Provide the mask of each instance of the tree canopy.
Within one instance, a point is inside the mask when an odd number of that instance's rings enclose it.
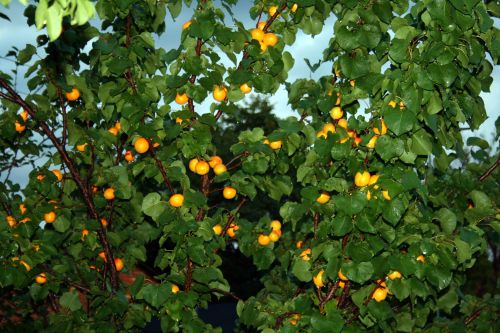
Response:
[[[138,330],[157,317],[164,332],[221,331],[198,318],[197,311],[222,296],[238,300],[239,331],[280,332],[434,332],[497,331],[498,295],[485,294],[480,297],[466,292],[466,275],[486,251],[497,248],[500,225],[498,159],[487,141],[478,137],[462,138],[463,128],[478,129],[488,116],[480,92],[489,91],[500,53],[499,32],[494,20],[500,16],[497,1],[461,0],[418,1],[396,0],[264,0],[251,2],[248,12],[254,23],[246,25],[237,0],[75,0],[55,1],[41,0],[25,7],[26,24],[41,30],[34,42],[10,53],[18,65],[28,65],[26,95],[16,89],[16,73],[0,72],[0,136],[2,179],[0,191],[0,284],[2,299],[0,326],[10,330],[105,332]],[[332,72],[319,78],[289,80],[288,75],[296,60],[287,47],[296,43],[299,32],[314,36],[326,29],[332,33],[328,45],[315,45]],[[225,254],[236,249],[252,261],[261,276],[262,290],[242,300],[221,270]],[[183,24],[179,47],[168,50],[156,46],[155,38],[167,32],[166,15],[176,18],[184,10],[193,10],[192,18]],[[269,117],[270,106],[247,95],[269,96],[274,94],[283,86],[295,115],[281,120]],[[33,165],[26,186],[20,187],[9,175],[12,168],[25,163]],[[333,14],[336,18],[333,28],[324,24]],[[146,261],[154,265],[153,270],[140,269]]]

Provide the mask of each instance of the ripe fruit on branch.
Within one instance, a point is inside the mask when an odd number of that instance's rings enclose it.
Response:
[[[119,130],[115,127],[112,127],[108,129],[108,132],[114,136],[117,136],[119,134]]]
[[[216,165],[213,169],[213,170],[216,175],[220,175],[226,172],[227,172],[227,167],[223,164],[220,164]]]
[[[261,42],[263,41],[265,33],[264,32],[261,28],[255,28],[250,31],[252,38],[253,39],[258,41]],[[265,23],[264,24],[265,26]]]
[[[190,170],[190,171],[195,172],[196,172],[196,166],[199,161],[198,159],[194,158],[189,161],[188,166]]]
[[[276,141],[273,141],[269,143],[269,147],[274,150],[277,150],[281,148],[282,146],[282,141],[280,140]]]
[[[215,224],[217,225],[213,226],[213,228],[212,228],[214,232],[214,234],[219,235],[222,233],[222,226],[219,224]]]
[[[371,298],[378,302],[380,302],[386,299],[388,293],[388,289],[386,288],[377,288],[374,292]]]
[[[376,127],[373,128],[374,133],[378,135],[383,135],[387,133],[387,125],[385,123],[383,118],[381,118],[380,122],[381,126],[380,129]]]
[[[328,132],[334,133],[336,130],[335,125],[334,125],[331,123],[326,123],[323,127],[322,131],[326,133],[330,133]]]
[[[129,162],[135,161],[134,160],[135,158],[132,152],[133,151],[127,150],[124,156],[124,159]]]
[[[180,207],[183,205],[184,201],[184,196],[181,194],[175,194],[171,196],[169,200],[169,204],[174,207]]]
[[[379,175],[378,174],[374,174],[370,176],[370,179],[368,185],[373,185],[378,181],[379,177]]]
[[[218,85],[214,87],[213,92],[213,98],[217,101],[221,102],[225,100],[227,95],[227,89],[226,87],[221,85]]]
[[[184,30],[188,28],[192,23],[192,20],[189,20],[185,22],[182,26],[182,30]]]
[[[24,131],[26,127],[27,126],[20,124],[17,120],[15,123],[15,128],[16,132],[20,133]]]
[[[374,149],[376,144],[376,142],[378,138],[377,134],[376,136],[375,134],[369,141],[366,145],[366,147],[370,149]]]
[[[281,236],[281,230],[273,230],[269,235],[270,240],[273,242],[277,242]]]
[[[199,160],[195,168],[197,174],[200,175],[205,175],[209,172],[210,168],[209,163],[203,160]]]
[[[77,88],[73,88],[70,92],[66,92],[66,99],[69,101],[75,101],[80,97],[80,93],[78,89]]]
[[[223,163],[222,159],[219,156],[215,155],[210,158],[209,162],[208,162],[211,168],[214,168],[215,166]]]
[[[383,190],[382,192],[381,190],[383,198],[389,201],[391,200],[391,198],[389,194],[388,190]]]
[[[49,212],[45,214],[44,215],[44,219],[46,223],[53,223],[55,221],[56,217],[56,213],[52,211]]]
[[[397,104],[398,103],[394,100],[392,100],[388,103],[388,107],[389,106],[393,108],[395,108]]]
[[[270,226],[273,231],[276,230],[281,230],[282,224],[281,226],[281,222],[277,220],[273,220],[270,225]]]
[[[84,152],[86,147],[88,144],[89,143],[85,143],[81,144],[76,146],[76,147],[79,152]]]
[[[342,109],[338,106],[334,106],[330,111],[330,115],[332,119],[337,120],[342,118],[344,113]]]
[[[114,188],[110,188],[112,187],[105,189],[103,195],[106,200],[113,200],[115,197],[115,192]]]
[[[425,257],[424,255],[420,255],[415,259],[418,261],[424,263],[425,261]]]
[[[387,275],[387,277],[391,280],[399,279],[403,276],[402,275],[399,271],[394,271]]]
[[[269,16],[273,16],[277,11],[277,6],[271,6],[268,11]]]
[[[136,151],[140,154],[142,154],[148,151],[149,149],[149,141],[146,139],[142,137],[139,137],[134,143],[134,147]]]
[[[343,274],[341,270],[339,270],[338,273],[339,280],[340,279],[344,281],[348,281],[348,278]]]
[[[267,246],[271,241],[270,237],[262,234],[258,236],[258,243],[263,246]]]
[[[9,216],[6,217],[6,221],[10,228],[12,228],[16,225],[16,221],[14,217],[9,215]]]
[[[309,256],[311,253],[312,252],[310,248],[306,248],[308,249],[303,250],[299,256],[305,261],[309,261],[310,260],[310,256]]]
[[[313,277],[313,281],[316,287],[318,288],[322,288],[324,286],[323,277],[324,272],[322,269],[317,275]]]
[[[344,118],[340,118],[342,119],[339,119],[337,123],[338,125],[339,126],[345,129],[347,129],[348,125],[348,123],[346,119]]]
[[[330,199],[331,198],[329,194],[325,192],[324,192],[320,194],[320,195],[316,200],[319,204],[323,204],[327,203]]]
[[[364,187],[368,185],[370,181],[371,176],[369,172],[368,171],[364,171],[362,172],[357,172],[355,175],[355,185],[359,187]]]
[[[293,14],[294,13],[296,12],[298,8],[298,4],[296,3],[294,3],[291,8],[290,10]]]
[[[262,42],[267,46],[275,46],[278,42],[278,37],[273,33],[266,33],[263,38]]]
[[[45,273],[41,273],[37,275],[35,279],[36,283],[41,284],[45,284],[47,280],[46,275]]]
[[[239,90],[245,94],[247,94],[251,92],[252,91],[252,87],[251,87],[246,83],[245,83],[241,85],[240,86]]]
[[[186,104],[187,103],[189,98],[188,97],[186,93],[182,93],[182,94],[177,93],[175,98],[175,102],[180,105]]]
[[[232,199],[236,196],[237,192],[234,188],[230,186],[226,186],[223,190],[223,197],[226,199]]]
[[[171,287],[171,292],[174,294],[178,293],[180,290],[180,289],[176,284],[172,284]]]
[[[63,176],[60,170],[54,169],[56,170],[51,170],[51,172],[55,175],[59,182],[60,181],[63,179]]]
[[[114,258],[116,259],[114,260],[115,266],[117,271],[121,271],[124,267],[124,263],[122,259],[118,258]]]

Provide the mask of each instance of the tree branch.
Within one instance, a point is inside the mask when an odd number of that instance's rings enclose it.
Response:
[[[224,237],[231,224],[234,222],[236,215],[241,208],[244,204],[246,202],[246,198],[242,198],[240,202],[236,208],[234,212],[229,214],[228,220],[224,228],[221,233],[221,237]]]
[[[497,158],[496,162],[491,166],[480,176],[479,181],[483,181],[493,173],[500,163],[500,158]]]
[[[63,120],[62,137],[62,146],[66,146],[68,131],[67,116],[66,109],[66,105],[62,92],[61,88],[57,87],[57,93],[59,98],[62,115]]]
[[[38,124],[41,129],[50,140],[60,155],[62,160],[69,170],[82,195],[90,217],[98,221],[100,220],[98,213],[88,188],[82,179],[77,169],[73,160],[69,156],[64,146],[57,138],[54,133],[49,127],[45,121],[38,120]],[[118,281],[116,267],[115,267],[113,254],[106,235],[106,231],[101,224],[101,228],[98,232],[99,239],[104,248],[108,260],[108,264],[111,268],[111,274],[110,278],[113,291],[117,290],[118,286]],[[4,88],[15,102],[17,104],[27,111],[32,119],[37,119],[35,109],[22,98],[4,79],[0,78],[0,87]]]
[[[170,192],[170,193],[174,193],[174,190],[168,177],[165,169],[162,163],[157,157],[155,151],[154,153],[154,149],[150,149],[150,151],[161,173],[165,183]]]

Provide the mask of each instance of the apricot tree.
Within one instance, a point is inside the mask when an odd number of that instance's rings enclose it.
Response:
[[[454,331],[493,329],[495,303],[463,294],[464,274],[487,248],[485,231],[499,231],[497,159],[481,164],[480,179],[449,167],[463,156],[462,126],[477,130],[487,116],[480,92],[490,90],[493,66],[499,63],[499,33],[492,18],[500,15],[496,1],[314,0],[260,0],[248,6],[253,25],[244,24],[240,13],[246,2],[231,0],[97,0],[39,1],[25,9],[28,25],[43,29],[35,44],[13,53],[18,64],[27,65],[27,95],[16,90],[13,76],[0,71],[2,173],[0,241],[0,285],[3,293],[18,309],[2,325],[18,324],[40,331],[109,332],[138,329],[157,316],[164,332],[218,331],[198,318],[196,311],[221,295],[236,298],[241,331],[250,328],[264,332]],[[297,116],[279,120],[277,129],[268,133],[258,127],[236,133],[229,160],[220,159],[214,137],[220,134],[221,117],[238,119],[238,105],[250,92],[268,97],[284,87],[288,93],[288,103]],[[318,79],[287,80],[296,59],[287,49],[295,43],[298,32],[315,36],[325,29],[333,31],[321,61],[331,66],[331,73]],[[233,243],[265,273],[262,291],[245,301],[236,296],[221,271],[221,254]],[[176,18],[184,10],[192,10],[192,19],[184,23],[179,48],[168,50],[156,47],[156,37],[168,31],[166,15]],[[160,247],[153,260],[161,275],[136,274],[135,266],[147,260],[147,248],[151,241]],[[39,159],[22,188],[9,175],[13,167]],[[273,202],[261,217],[244,214],[263,202]],[[487,143],[477,137],[466,142],[485,151]],[[334,14],[336,20],[333,29],[324,22]],[[100,21],[89,21],[95,11]]]

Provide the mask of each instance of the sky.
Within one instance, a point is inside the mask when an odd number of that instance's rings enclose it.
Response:
[[[335,21],[333,15],[326,22],[322,33],[313,37],[299,32],[293,46],[287,46],[285,50],[289,51],[295,59],[295,64],[289,73],[288,81],[292,82],[299,78],[310,78],[315,79],[331,73],[331,63],[323,63],[315,73],[311,73],[303,59],[308,58],[313,64],[322,58],[322,52],[333,33],[333,25]],[[0,11],[10,17],[11,22],[0,19],[0,71],[10,72],[14,64],[4,57],[13,46],[22,49],[28,44],[36,44],[36,37],[45,31],[37,31],[35,27],[27,26],[25,17],[23,15],[24,7],[14,0],[8,8],[0,7]],[[494,124],[496,119],[500,114],[500,66],[495,66],[493,72],[494,80],[489,93],[482,93],[488,116],[487,120],[477,132],[464,132],[464,136],[480,136],[491,142],[491,135],[494,131]],[[167,14],[166,22],[167,30],[156,42],[156,47],[161,47],[167,50],[177,48],[180,42],[181,28],[182,24],[191,18],[193,6],[182,11],[179,17],[174,20]],[[275,95],[268,96],[277,116],[282,117],[293,115],[298,116],[287,103],[288,99],[286,89],[282,86]],[[255,21],[251,19],[248,13],[249,1],[240,1],[241,5],[233,10],[236,15],[249,29],[255,26]],[[25,87],[26,81],[23,77],[23,68],[19,68],[21,75],[18,76],[18,91],[25,94],[29,90]],[[23,179],[22,175],[27,173],[25,169],[14,170],[13,178]],[[208,110],[212,98],[207,98],[206,102],[199,109]],[[495,20],[495,26],[499,27],[499,20]],[[230,17],[227,17],[227,24],[231,24]],[[93,20],[94,25],[99,26],[96,20]]]

